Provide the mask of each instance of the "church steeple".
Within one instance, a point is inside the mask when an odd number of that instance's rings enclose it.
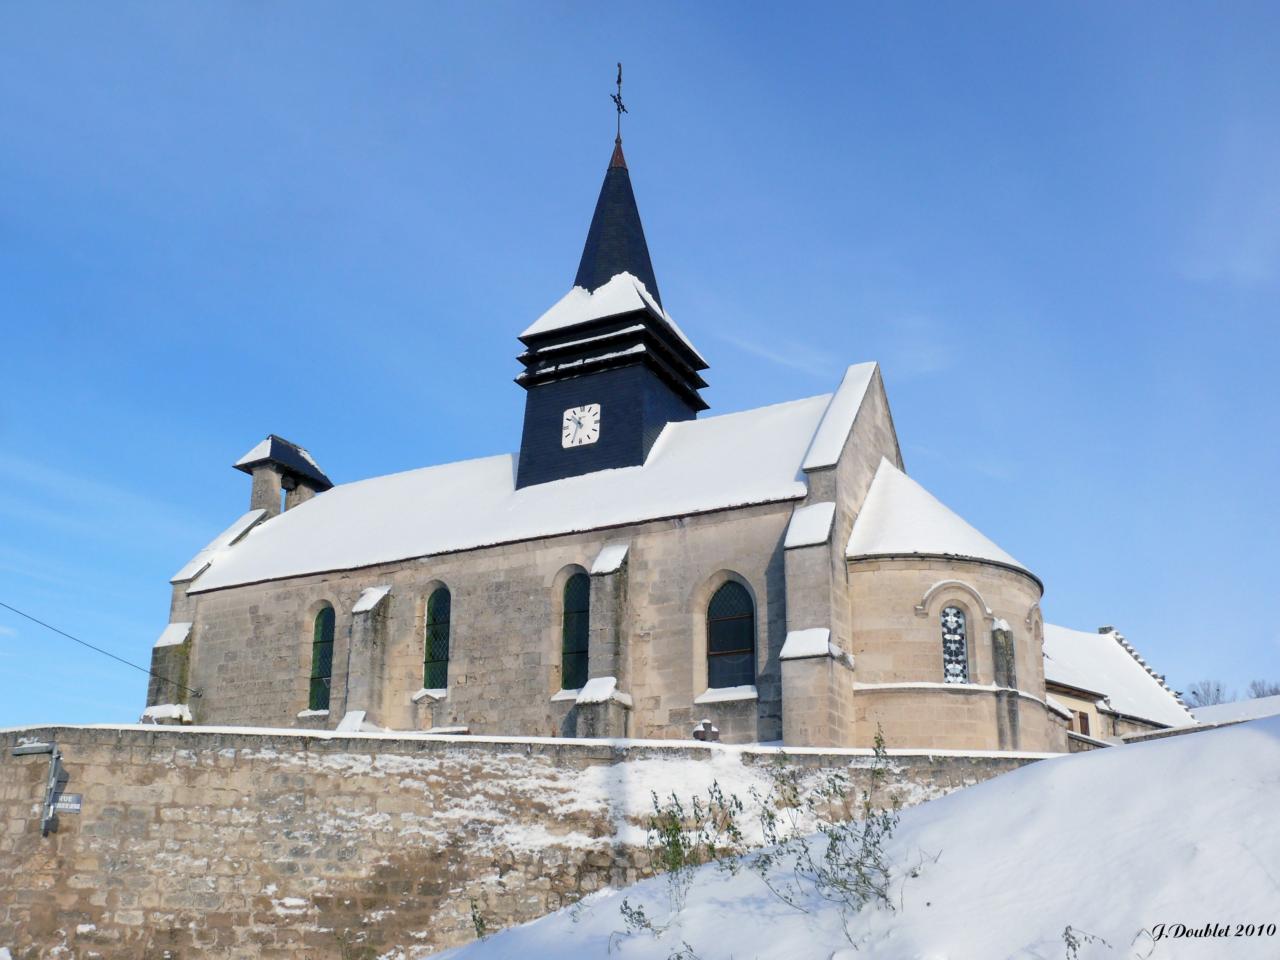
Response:
[[[621,272],[629,272],[643,283],[652,297],[662,305],[619,135],[615,140],[614,149],[595,208],[575,280],[575,285],[593,292]]]
[[[708,406],[698,392],[707,385],[700,374],[708,364],[662,306],[621,143],[621,74],[619,66],[619,94],[614,97],[619,117],[619,132],[595,209],[572,290],[519,336],[526,349],[518,358],[526,369],[515,379],[527,392],[516,485],[522,487],[592,472],[642,465],[667,423],[691,419]]]

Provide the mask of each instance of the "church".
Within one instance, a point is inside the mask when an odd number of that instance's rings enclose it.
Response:
[[[662,301],[619,136],[612,152],[571,290],[518,335],[525,418],[518,452],[334,484],[306,448],[271,434],[233,464],[251,478],[249,508],[173,576],[170,622],[155,645],[144,722],[588,738],[699,739],[821,747],[869,747],[880,729],[890,747],[1057,752],[1106,746],[1125,736],[1194,722],[1180,702],[1121,635],[1046,628],[1040,609],[1043,585],[1036,574],[950,510],[906,473],[880,368],[873,361],[852,364],[828,394],[713,416],[701,395],[708,362]]]

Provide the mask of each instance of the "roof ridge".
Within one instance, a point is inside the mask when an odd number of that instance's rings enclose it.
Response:
[[[1190,709],[1175,690],[1169,687],[1163,675],[1157,674],[1137,651],[1135,647],[1118,631],[1112,630],[1111,635],[1118,643],[1148,675],[1152,677],[1164,690],[1170,694],[1177,703],[1190,713]]]

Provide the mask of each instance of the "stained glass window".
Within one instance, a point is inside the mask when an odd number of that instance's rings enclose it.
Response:
[[[562,689],[579,689],[585,685],[588,677],[588,657],[590,582],[586,573],[576,573],[569,578],[564,587],[562,633]]]
[[[708,688],[715,688],[754,684],[755,680],[755,617],[752,599],[745,586],[730,580],[720,587],[710,599],[707,615],[708,673]]]
[[[427,601],[424,646],[424,689],[442,689],[447,687],[450,634],[451,596],[448,588],[441,586],[431,593]]]
[[[944,682],[951,683],[968,683],[968,666],[966,628],[966,618],[963,611],[950,605],[942,611],[941,619],[943,654]]]
[[[314,621],[312,663],[309,697],[309,710],[329,710],[335,624],[335,612],[331,606],[325,606],[317,615]]]

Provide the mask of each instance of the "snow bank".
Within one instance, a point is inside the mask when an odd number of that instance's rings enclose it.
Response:
[[[1261,718],[1271,716],[1280,715],[1280,695],[1195,708],[1192,712],[1197,722],[1204,724],[1219,723]]]
[[[1173,958],[1250,960],[1276,957],[1277,937],[1151,940],[1157,925],[1276,923],[1280,892],[1280,832],[1274,828],[1274,810],[1280,795],[1280,717],[1199,733],[1041,762],[904,812],[889,849],[898,868],[893,910],[866,908],[849,922],[855,945],[844,937],[838,910],[815,898],[803,903],[807,913],[788,908],[747,871],[728,878],[712,868],[701,870],[678,924],[661,937],[610,938],[624,926],[617,910],[623,895],[607,889],[574,907],[440,956],[462,960],[559,960],[564,956],[618,957],[622,960],[668,960],[686,941],[702,960],[725,958],[844,960],[861,956],[884,960],[1049,960],[1068,956],[1062,936],[1067,926],[1107,941],[1082,944],[1078,958]],[[627,898],[661,920],[666,916],[665,883],[660,877],[625,890]],[[908,868],[918,866],[918,877],[906,878]]]

